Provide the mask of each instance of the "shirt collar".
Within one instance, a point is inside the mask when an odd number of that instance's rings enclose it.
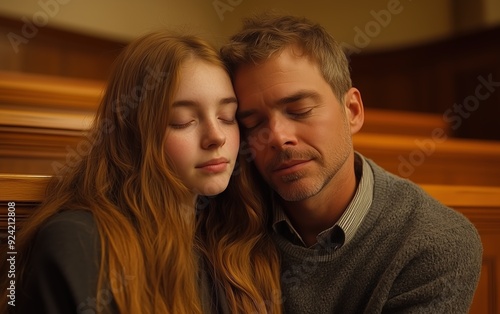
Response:
[[[356,177],[358,178],[359,183],[353,198],[339,220],[334,225],[318,234],[317,239],[317,243],[310,248],[312,248],[321,243],[333,243],[335,247],[339,247],[349,242],[354,236],[371,205],[373,197],[373,182],[374,182],[372,169],[361,154],[355,153],[355,160],[354,164]],[[299,234],[295,229],[281,206],[273,199],[272,205],[273,215],[273,230],[277,233],[283,236],[296,245],[306,246]]]

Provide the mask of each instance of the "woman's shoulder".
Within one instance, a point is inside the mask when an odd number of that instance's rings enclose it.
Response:
[[[19,295],[20,313],[30,313],[34,312],[47,313],[74,313],[76,309],[87,305],[86,301],[97,294],[96,291],[99,273],[100,257],[100,240],[97,228],[92,213],[85,211],[65,211],[54,215],[42,224],[32,243],[22,287]]]
[[[34,254],[40,254],[40,257],[55,257],[59,258],[63,257],[76,256],[94,259],[99,251],[99,236],[97,227],[93,216],[91,212],[82,210],[71,210],[61,212],[49,218],[40,228],[36,236],[34,243]]]
[[[58,213],[54,215],[45,221],[40,230],[53,229],[55,228],[60,229],[74,229],[82,231],[90,231],[96,228],[93,214],[89,211],[81,210],[66,210]]]
[[[57,213],[45,221],[39,230],[39,235],[37,236],[44,235],[50,236],[54,233],[57,233],[58,237],[73,236],[77,235],[85,237],[88,236],[94,236],[97,232],[97,227],[93,215],[90,211],[78,210],[68,210]]]

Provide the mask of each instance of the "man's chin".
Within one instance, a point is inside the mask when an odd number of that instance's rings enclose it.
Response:
[[[282,183],[279,185],[275,185],[273,189],[284,201],[293,202],[302,201],[316,194],[312,186],[295,181],[291,183]]]

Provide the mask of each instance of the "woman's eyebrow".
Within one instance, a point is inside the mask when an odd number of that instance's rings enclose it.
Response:
[[[230,97],[222,98],[219,102],[219,104],[229,104],[233,103],[238,104],[236,97],[232,96]]]
[[[172,103],[172,107],[176,108],[179,107],[194,107],[199,106],[199,102],[198,101],[190,100],[177,100]],[[235,104],[237,104],[237,98],[233,96],[229,96],[231,97],[226,97],[222,98],[218,101],[218,105]]]
[[[177,100],[172,103],[172,107],[176,108],[179,107],[193,107],[197,106],[197,102],[196,101],[186,100]]]

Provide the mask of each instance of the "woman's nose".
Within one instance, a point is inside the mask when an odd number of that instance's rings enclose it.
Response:
[[[203,134],[202,135],[202,142],[201,144],[204,149],[210,149],[220,147],[224,145],[226,141],[226,136],[220,125],[218,121],[206,121],[206,127],[202,129]]]

